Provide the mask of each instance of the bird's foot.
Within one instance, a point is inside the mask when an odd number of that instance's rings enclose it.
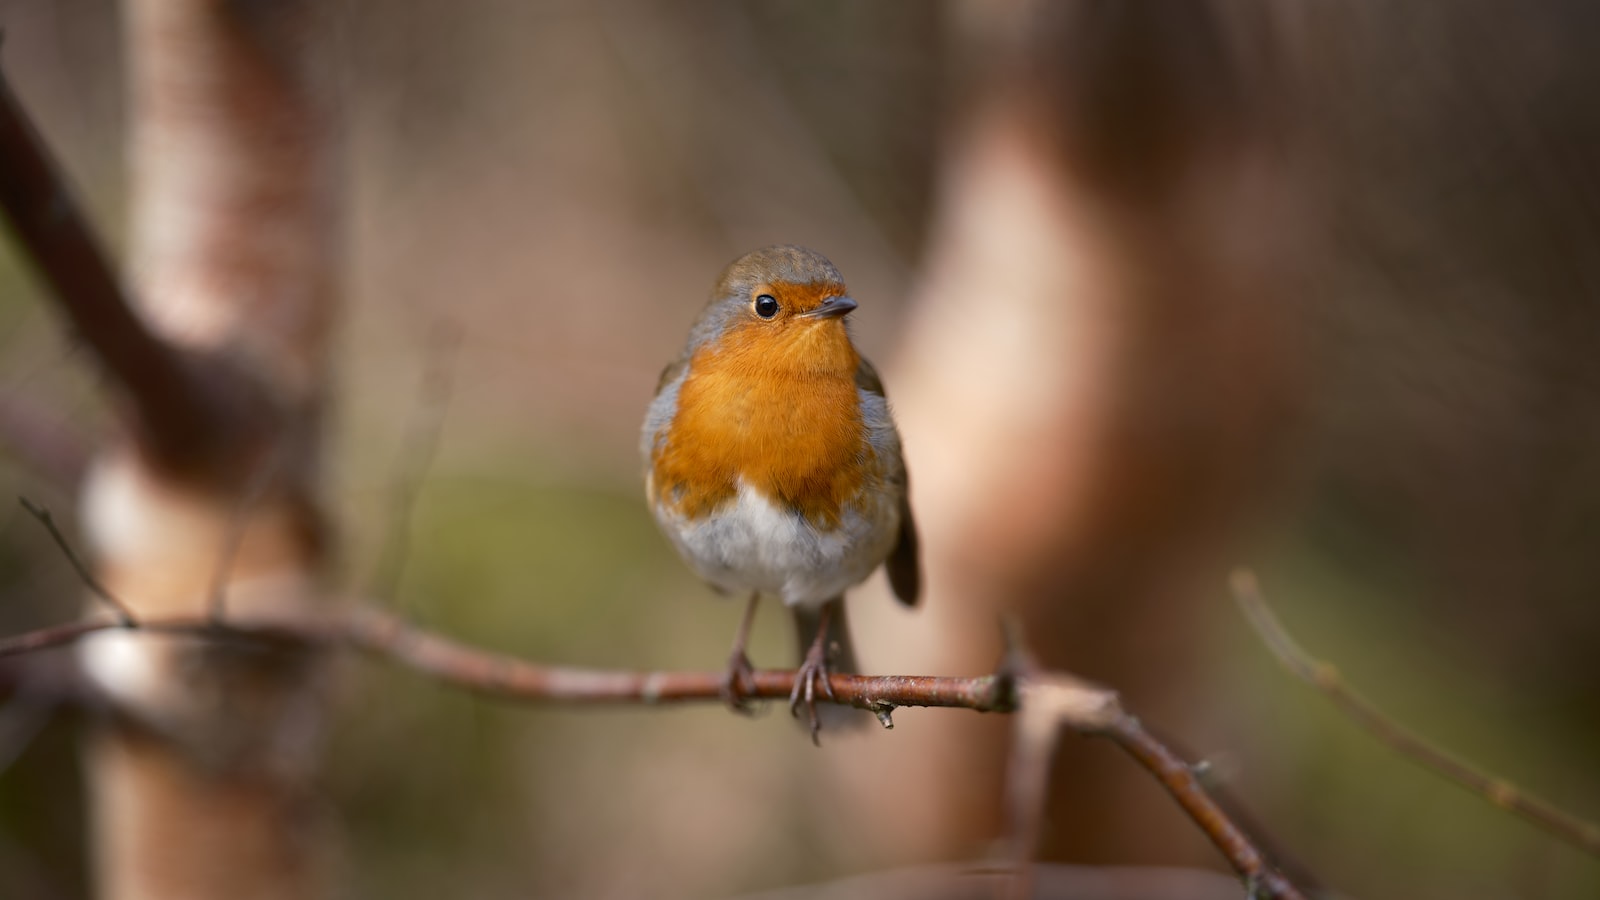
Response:
[[[727,667],[719,684],[719,694],[723,702],[732,712],[743,715],[754,715],[756,711],[747,701],[747,697],[753,692],[752,678],[754,669],[747,655],[741,650],[736,650],[730,656]]]
[[[790,713],[798,718],[801,705],[805,706],[808,714],[810,735],[814,744],[819,746],[820,721],[816,707],[818,690],[830,700],[834,700],[835,696],[828,679],[830,674],[824,642],[819,640],[811,647],[796,674],[790,697]]]

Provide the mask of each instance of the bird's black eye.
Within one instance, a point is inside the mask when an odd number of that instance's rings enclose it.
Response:
[[[755,299],[754,308],[757,315],[764,319],[770,319],[774,317],[779,310],[779,306],[778,302],[772,295],[766,294],[762,294]]]

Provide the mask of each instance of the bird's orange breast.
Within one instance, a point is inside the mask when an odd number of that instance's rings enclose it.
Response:
[[[840,321],[807,324],[784,331],[765,331],[759,322],[735,330],[690,357],[689,373],[679,390],[676,411],[652,459],[652,480],[657,502],[690,519],[703,518],[734,499],[742,485],[803,516],[817,529],[836,528],[847,505],[859,494],[874,458],[866,437],[854,376],[859,360]]]

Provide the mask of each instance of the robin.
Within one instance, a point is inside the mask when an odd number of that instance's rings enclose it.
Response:
[[[838,650],[833,665],[855,672],[842,595],[883,564],[899,602],[915,606],[919,591],[918,549],[900,443],[878,374],[853,346],[844,316],[856,308],[837,269],[820,253],[796,246],[771,246],[738,258],[720,274],[679,358],[664,369],[642,430],[642,450],[647,466],[647,498],[658,523],[692,569],[722,593],[750,594],[723,679],[723,699],[742,711],[746,677],[752,671],[745,647],[760,596],[775,597],[794,612],[803,657],[789,702],[792,715],[805,705],[814,742],[819,730],[816,691],[833,697],[828,681],[830,634]],[[853,714],[840,722],[866,720]]]

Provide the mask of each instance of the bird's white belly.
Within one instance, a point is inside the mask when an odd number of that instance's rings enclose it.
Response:
[[[887,556],[898,531],[898,507],[886,493],[870,491],[862,504],[844,509],[838,527],[824,531],[813,527],[799,514],[781,507],[742,482],[735,500],[710,515],[693,521],[658,506],[655,514],[698,575],[722,589],[734,593],[758,592],[779,597],[786,605],[817,607],[868,577]]]

